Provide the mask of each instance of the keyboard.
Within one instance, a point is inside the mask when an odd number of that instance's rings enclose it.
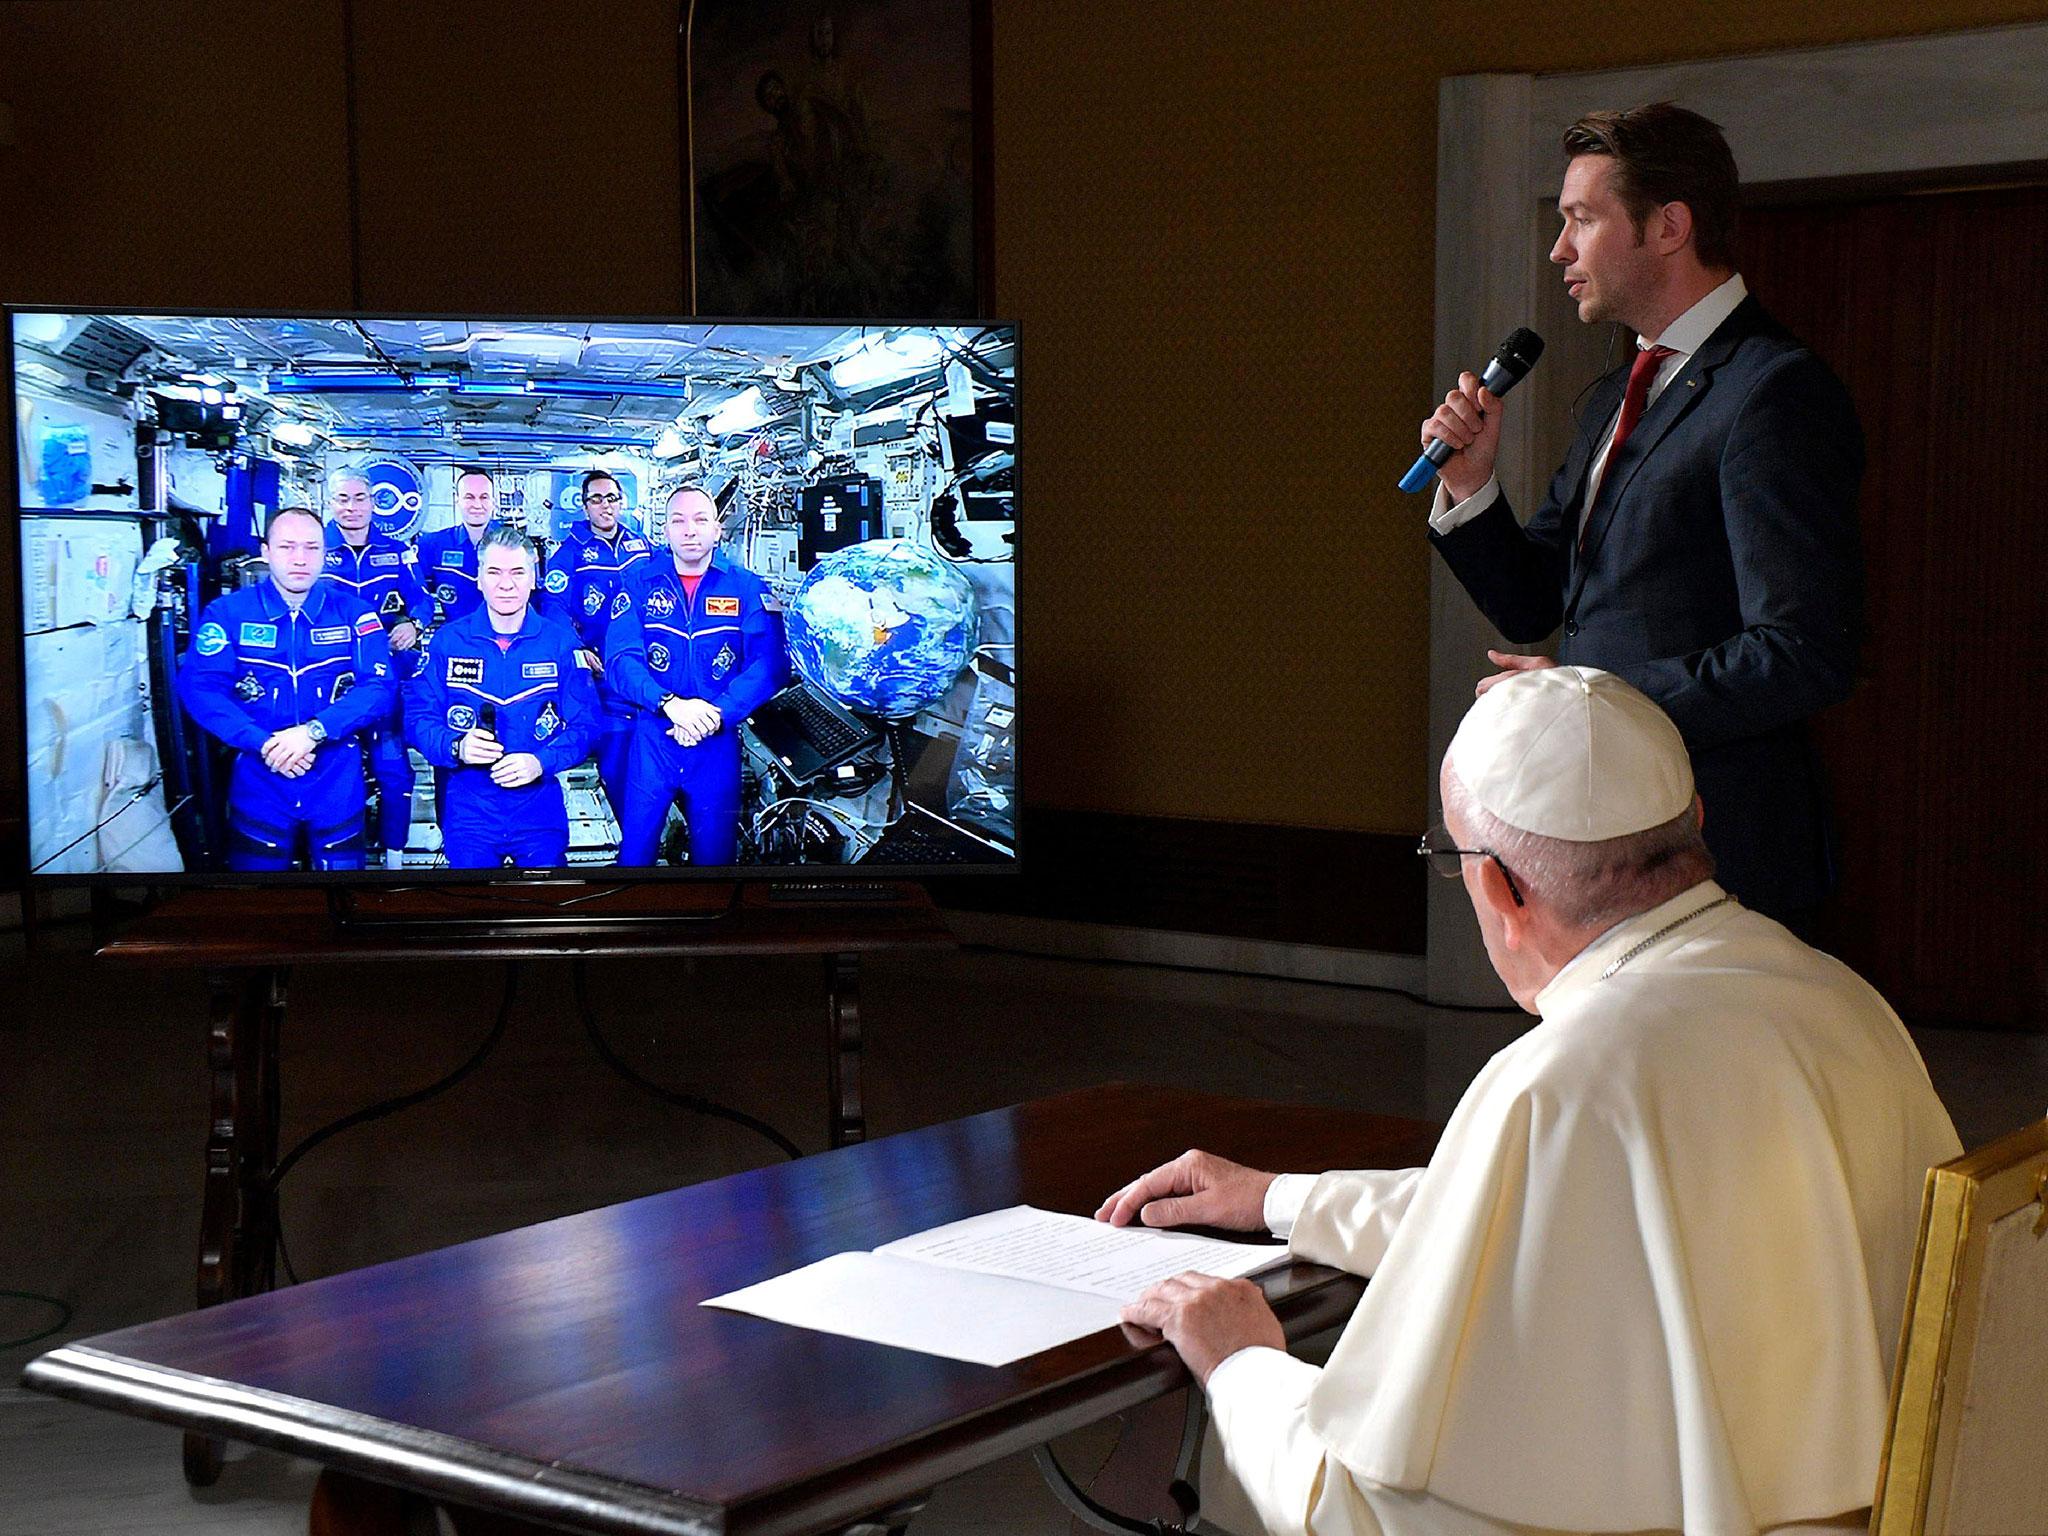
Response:
[[[792,706],[805,732],[822,757],[828,761],[868,740],[869,734],[833,712],[808,690],[793,690]]]
[[[884,864],[906,866],[964,865],[1007,862],[1010,854],[986,844],[914,805],[906,816],[889,826],[859,861],[863,864]]]

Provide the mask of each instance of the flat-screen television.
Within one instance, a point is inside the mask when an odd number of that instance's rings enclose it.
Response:
[[[1016,867],[1018,337],[1012,324],[576,319],[154,312],[15,307],[6,310],[4,348],[20,573],[30,874],[43,880],[399,882],[549,877],[921,876]]]

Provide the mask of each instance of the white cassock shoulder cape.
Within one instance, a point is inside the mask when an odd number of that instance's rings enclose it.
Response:
[[[1444,1529],[1492,1522],[1578,1532],[1750,1533],[1866,1507],[1872,1499],[1924,1173],[1961,1150],[1908,1035],[1882,999],[1848,969],[1732,903],[1692,920],[1602,980],[1601,970],[1644,938],[1724,894],[1709,881],[1611,931],[1570,964],[1537,999],[1542,1022],[1492,1060],[1462,1098],[1426,1171],[1405,1176],[1326,1174],[1316,1182],[1289,1238],[1298,1255],[1373,1276],[1335,1351],[1286,1425],[1255,1429],[1244,1402],[1217,1409],[1230,1464],[1270,1527],[1302,1529],[1327,1476],[1352,1477],[1414,1515],[1436,1499],[1459,1507]],[[1269,1461],[1327,1454],[1329,1465],[1297,1484]]]

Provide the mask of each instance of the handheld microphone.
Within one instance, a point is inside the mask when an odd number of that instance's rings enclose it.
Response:
[[[496,710],[494,705],[487,703],[479,706],[477,729],[483,733],[495,736]]]
[[[1544,346],[1543,339],[1528,327],[1515,329],[1502,343],[1494,358],[1488,362],[1481,377],[1482,386],[1497,396],[1503,396],[1530,371],[1541,356]],[[1399,489],[1410,494],[1424,489],[1435,477],[1439,469],[1456,450],[1441,438],[1430,441],[1422,454],[1399,482]]]

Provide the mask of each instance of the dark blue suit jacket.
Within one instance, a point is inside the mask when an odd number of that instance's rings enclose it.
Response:
[[[1557,660],[1614,671],[1661,704],[1688,742],[1721,882],[1755,910],[1782,917],[1812,908],[1834,883],[1825,798],[1804,722],[1851,690],[1862,626],[1862,574],[1855,505],[1864,461],[1861,435],[1847,391],[1822,362],[1748,298],[1718,327],[1654,401],[1605,472],[1601,493],[1579,550],[1586,473],[1619,408],[1628,368],[1604,378],[1590,396],[1573,447],[1536,515],[1520,527],[1504,496],[1475,519],[1431,540],[1490,621],[1511,643],[1532,644],[1561,629]]]

